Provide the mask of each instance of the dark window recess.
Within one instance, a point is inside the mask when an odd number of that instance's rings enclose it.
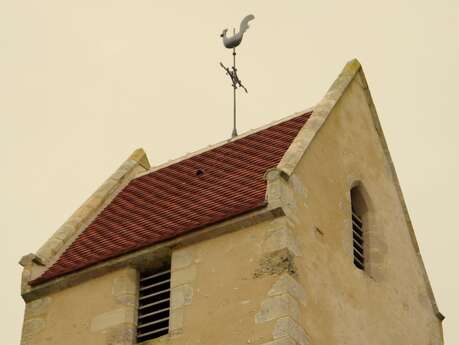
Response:
[[[352,218],[353,240],[353,248],[354,264],[358,269],[364,270],[365,268],[364,242],[363,223],[361,219],[357,214],[353,208],[352,211]]]
[[[171,275],[170,268],[164,270],[151,272],[145,272],[140,275],[139,294],[138,319],[137,330],[137,342],[140,343],[150,339],[159,337],[168,333],[169,327],[170,303],[170,281]]]

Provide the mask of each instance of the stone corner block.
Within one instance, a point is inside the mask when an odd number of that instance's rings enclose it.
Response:
[[[276,339],[285,337],[289,337],[295,340],[298,344],[303,345],[310,345],[309,339],[307,335],[303,329],[294,321],[290,317],[286,317],[278,320],[276,323],[273,333],[273,338]]]
[[[174,310],[185,306],[191,304],[192,301],[193,291],[192,287],[188,285],[182,285],[171,289],[171,310]]]
[[[134,309],[123,308],[119,308],[114,310],[103,313],[96,316],[91,320],[90,329],[92,332],[96,332],[108,329],[123,324],[135,324],[136,320],[135,319],[135,313]]]
[[[181,334],[183,329],[184,312],[184,308],[178,308],[180,309],[175,309],[171,311],[170,315],[169,326],[169,332],[172,333],[177,334]]]
[[[149,170],[151,167],[147,155],[144,150],[143,148],[138,148],[130,155],[129,159],[138,162],[144,169]]]
[[[121,295],[128,294],[136,294],[138,289],[137,284],[137,272],[134,268],[127,270],[114,277],[112,284],[112,295],[116,297]]]
[[[285,225],[286,226],[280,226],[270,230],[267,234],[265,240],[263,244],[263,250],[265,253],[280,250],[286,248],[296,256],[299,256],[301,253],[298,246],[296,239],[291,229]]]
[[[268,296],[273,296],[285,294],[288,294],[297,299],[301,304],[305,305],[305,292],[303,287],[290,275],[284,273],[273,285],[269,292],[268,291]]]
[[[290,337],[286,336],[286,337],[279,338],[269,342],[262,344],[263,345],[298,345],[298,343]]]
[[[264,276],[275,275],[280,275],[286,272],[290,274],[295,274],[297,270],[294,261],[294,256],[292,252],[287,248],[282,249],[266,253],[260,258],[258,266],[253,274],[254,278],[259,278]]]
[[[255,323],[261,323],[288,316],[297,321],[299,320],[300,311],[298,303],[295,299],[288,295],[286,294],[267,298],[262,302],[261,307],[259,311],[255,316]]]
[[[24,321],[22,334],[23,338],[24,339],[28,338],[40,332],[45,329],[46,325],[46,320],[42,318],[32,318]]]
[[[25,267],[29,266],[33,264],[38,264],[36,265],[44,266],[45,265],[43,261],[40,257],[33,253],[28,253],[30,254],[25,255],[20,259],[19,264],[20,265],[23,267]]]
[[[171,287],[173,288],[177,287],[181,285],[188,284],[192,283],[195,280],[196,276],[196,265],[193,265],[186,268],[178,270],[172,271],[171,278]]]
[[[174,249],[172,253],[171,262],[171,271],[173,272],[187,267],[191,265],[193,261],[193,258],[191,252],[187,249],[182,249],[184,248],[180,249]]]

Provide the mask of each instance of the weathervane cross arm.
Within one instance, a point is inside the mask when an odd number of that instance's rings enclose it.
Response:
[[[246,93],[248,93],[247,89],[246,88],[242,83],[240,79],[237,74],[237,70],[234,66],[233,68],[232,75],[234,76],[235,84],[239,87],[243,88]]]

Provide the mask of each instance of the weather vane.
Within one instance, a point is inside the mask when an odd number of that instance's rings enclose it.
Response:
[[[236,91],[238,87],[241,87],[247,94],[247,90],[242,83],[237,74],[236,61],[236,47],[241,43],[243,36],[245,32],[249,27],[248,23],[255,18],[253,15],[247,15],[241,22],[238,34],[233,28],[233,35],[229,37],[226,36],[228,29],[224,29],[221,35],[223,39],[223,43],[226,48],[233,50],[233,64],[232,68],[227,67],[222,63],[220,61],[220,66],[226,71],[226,75],[230,77],[232,83],[233,91],[233,127],[232,138],[237,137],[236,120]]]

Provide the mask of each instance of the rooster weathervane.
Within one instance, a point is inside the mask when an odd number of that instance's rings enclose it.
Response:
[[[233,127],[232,138],[237,137],[236,120],[236,91],[239,87],[243,89],[247,93],[249,93],[242,83],[237,74],[236,61],[236,47],[241,43],[244,34],[249,27],[248,23],[255,18],[253,15],[248,15],[241,20],[240,28],[237,34],[233,28],[233,35],[229,37],[226,36],[228,29],[224,29],[221,35],[225,47],[233,50],[233,64],[232,68],[227,67],[222,63],[220,61],[220,66],[226,71],[226,75],[230,77],[232,83],[233,91]]]

